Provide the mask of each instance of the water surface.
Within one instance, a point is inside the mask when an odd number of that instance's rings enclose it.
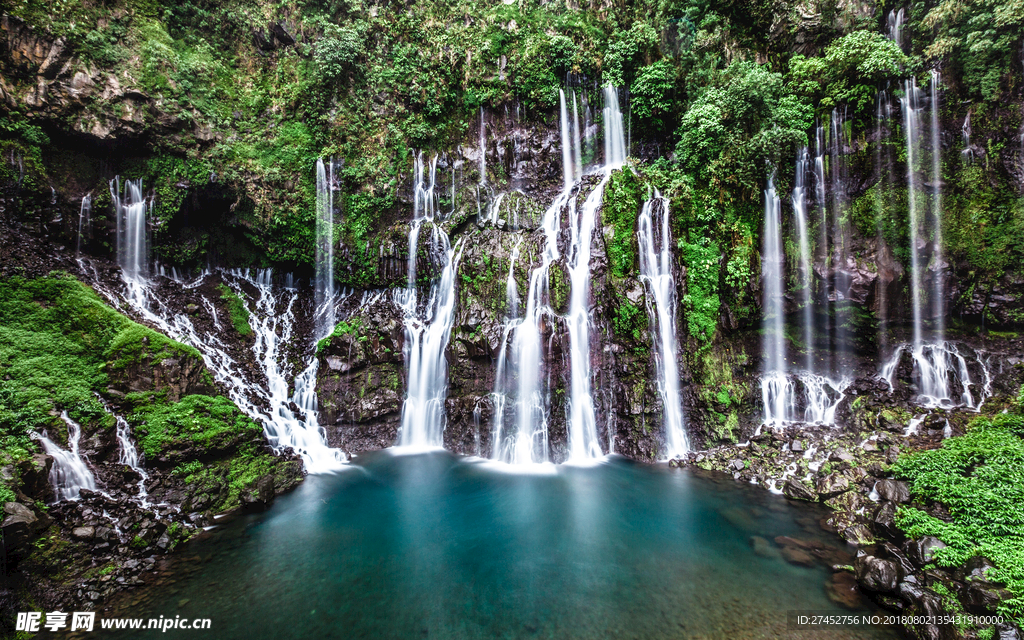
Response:
[[[822,512],[796,506],[763,490],[616,458],[590,468],[548,467],[547,473],[519,474],[445,453],[402,456],[381,452],[357,457],[355,467],[332,476],[313,476],[263,514],[240,517],[181,549],[170,578],[142,595],[129,593],[117,616],[212,618],[212,631],[149,632],[136,637],[212,637],[224,639],[291,638],[539,638],[813,638],[826,634],[786,629],[787,609],[847,611],[828,601],[824,586],[830,572],[823,567],[802,567],[753,553],[750,536],[811,538]],[[896,638],[890,629],[827,632],[827,637]]]

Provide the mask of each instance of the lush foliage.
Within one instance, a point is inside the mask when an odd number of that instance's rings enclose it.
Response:
[[[233,327],[238,334],[242,336],[247,336],[252,334],[252,329],[249,323],[250,315],[248,310],[243,300],[231,288],[224,284],[220,284],[218,288],[221,294],[221,298],[228,307],[229,315]]]
[[[143,451],[148,459],[172,462],[182,461],[200,454],[207,455],[232,449],[242,442],[259,440],[263,431],[255,422],[243,415],[228,398],[191,395],[174,404],[143,404],[129,417]]]
[[[993,581],[1005,583],[1014,596],[999,603],[999,612],[1015,619],[1024,618],[1024,416],[1016,413],[975,419],[964,435],[945,440],[941,449],[916,452],[902,456],[892,468],[894,474],[909,480],[913,499],[927,504],[937,502],[947,506],[952,521],[946,522],[917,507],[901,507],[897,515],[897,524],[913,538],[933,534],[949,546],[937,552],[935,561],[939,566],[956,567],[975,556],[984,556],[997,566],[987,577]]]

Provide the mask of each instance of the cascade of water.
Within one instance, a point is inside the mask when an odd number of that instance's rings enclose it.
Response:
[[[60,416],[68,428],[68,445],[70,450],[65,450],[48,438],[45,433],[35,435],[42,445],[46,453],[54,460],[49,475],[49,480],[54,489],[56,502],[67,500],[78,500],[81,489],[97,490],[95,478],[79,451],[79,443],[81,435],[81,426],[69,417],[65,410]]]
[[[826,269],[831,261],[831,255],[829,241],[829,228],[826,179],[826,136],[824,126],[818,126],[816,130],[814,167],[815,185],[815,198],[819,214],[818,219],[818,244],[817,251],[822,264]],[[831,358],[835,351],[832,346],[831,335],[831,304],[827,279],[823,279],[819,300],[823,321],[821,328],[822,342],[827,347],[827,356]],[[828,372],[832,369],[830,361],[824,366],[823,370]]]
[[[330,335],[336,323],[334,269],[334,245],[333,164],[329,159],[326,167],[322,159],[318,159],[316,165],[316,216],[315,289],[315,332],[314,341]]]
[[[597,433],[594,403],[591,389],[590,316],[590,260],[593,234],[596,224],[597,211],[601,205],[604,191],[613,170],[623,165],[626,157],[622,116],[615,87],[609,85],[604,88],[605,163],[602,180],[587,197],[582,206],[577,208],[573,199],[570,203],[570,246],[567,257],[570,286],[569,310],[565,318],[570,338],[570,390],[568,410],[569,458],[576,461],[601,457],[602,453]]]
[[[560,90],[559,96],[560,102],[560,129],[562,148],[563,180],[563,190],[567,190],[571,187],[575,180],[574,171],[573,149],[571,143],[571,134],[564,90]]]
[[[923,344],[920,255],[918,198],[919,186],[917,165],[919,161],[918,155],[920,132],[920,95],[915,79],[911,78],[904,82],[904,96],[901,100],[904,134],[906,141],[908,201],[911,265],[911,291],[914,351],[918,352]]]
[[[619,105],[616,87],[607,84],[604,89],[605,106],[603,112],[604,121],[605,169],[606,174],[612,169],[620,166],[626,161],[626,145],[624,137],[623,120]]]
[[[128,286],[130,296],[135,303],[144,303],[146,297],[144,291],[149,269],[149,244],[147,222],[153,203],[152,199],[144,197],[142,180],[125,181],[123,191],[120,177],[115,177],[109,184],[113,204],[115,209],[118,263],[122,270],[122,275]]]
[[[902,32],[905,21],[905,10],[902,8],[891,10],[887,18],[888,38],[894,42],[902,49],[903,47],[903,41]]]
[[[880,256],[884,252],[888,256],[888,248],[885,241],[883,223],[887,214],[885,191],[889,187],[892,174],[892,156],[888,145],[883,145],[883,128],[891,116],[891,108],[887,91],[881,90],[876,94],[875,145],[875,165],[879,172],[879,180],[875,188],[874,209],[876,224],[876,240]],[[888,344],[888,290],[881,278],[876,289],[878,317],[879,322],[877,336],[879,346],[884,352]]]
[[[803,147],[798,152],[795,171],[795,181],[792,196],[792,204],[796,221],[800,259],[799,264],[800,276],[801,306],[803,326],[802,336],[805,349],[805,370],[807,374],[813,374],[814,370],[813,308],[812,293],[813,275],[808,234],[808,222],[806,208],[806,191],[805,180],[809,162],[809,154],[807,148]]]
[[[942,78],[937,70],[931,72],[930,97],[930,124],[932,197],[931,204],[932,254],[929,261],[929,268],[933,271],[932,314],[934,340],[937,345],[944,342],[945,317],[944,264],[942,250],[942,198],[941,147],[939,115],[939,97],[938,88]],[[969,143],[970,129],[969,112],[965,123],[968,149]]]
[[[338,469],[345,461],[345,454],[340,450],[329,448],[316,420],[315,404],[298,393],[301,384],[296,380],[296,394],[293,398],[288,395],[287,361],[280,352],[280,346],[292,340],[294,321],[293,307],[298,298],[298,291],[287,290],[282,312],[278,312],[279,303],[273,289],[270,269],[251,274],[250,270],[222,272],[224,279],[238,294],[247,313],[254,336],[253,351],[266,387],[242,377],[242,368],[230,354],[230,348],[214,333],[199,333],[187,314],[176,312],[147,286],[138,287],[142,297],[134,295],[130,289],[125,301],[150,324],[172,338],[196,348],[216,380],[224,386],[233,402],[249,417],[262,424],[270,445],[278,452],[290,447],[301,457],[308,473],[323,473]],[[244,282],[259,291],[255,307],[250,306],[239,282]],[[119,298],[96,281],[93,286],[115,306],[120,306]],[[197,287],[210,272],[204,270],[194,282],[182,285],[186,289]],[[296,417],[290,407],[293,403],[306,412],[305,420]]]
[[[845,111],[841,114],[833,108],[830,124],[830,158],[829,169],[832,207],[833,258],[832,262],[834,298],[833,311],[835,326],[835,346],[836,366],[834,371],[842,379],[849,378],[850,352],[852,343],[851,318],[851,304],[847,296],[851,283],[851,262],[849,245],[850,229],[845,210],[847,202],[847,166],[845,156],[847,144]]]
[[[964,147],[961,153],[965,160],[969,162],[974,158],[970,140],[971,136],[971,127],[970,118],[971,114],[969,110],[961,127],[962,139]],[[932,74],[937,74],[937,71],[933,70]],[[933,86],[935,79],[933,75]],[[934,117],[937,117],[937,112]],[[933,94],[933,101],[934,99],[934,92]]]
[[[653,197],[644,203],[638,222],[638,240],[641,278],[647,290],[646,304],[650,321],[654,355],[658,376],[658,389],[664,408],[663,418],[668,457],[673,458],[687,453],[689,448],[679,390],[680,385],[677,359],[678,345],[676,333],[676,285],[673,272],[668,202],[656,190]]]
[[[762,396],[765,412],[764,424],[777,425],[793,420],[795,409],[795,390],[786,372],[783,297],[783,258],[781,232],[781,202],[776,193],[773,179],[769,179],[765,193],[765,212],[762,267],[763,289],[763,352],[765,356],[765,370],[761,380]]]
[[[481,186],[487,184],[486,173],[486,136],[484,114],[484,110],[482,106],[480,108],[480,119],[479,148],[480,157],[479,166],[480,178],[479,182]]]
[[[139,475],[140,479],[137,485],[139,499],[143,507],[148,505],[148,493],[145,485],[149,478],[148,474],[142,466],[142,459],[131,438],[130,426],[122,416],[114,412],[110,406],[97,395],[97,399],[102,403],[106,411],[115,418],[116,428],[116,436],[120,450],[118,462],[127,466]]]
[[[80,257],[83,234],[88,232],[91,227],[91,217],[92,197],[90,192],[83,196],[81,203],[78,224],[78,231],[76,249],[76,257]]]
[[[574,175],[575,179],[579,179],[583,175],[581,138],[579,114],[576,91],[573,91],[573,142],[574,164]]]
[[[414,218],[410,231],[409,275],[407,288],[396,295],[396,303],[403,309],[406,332],[405,353],[408,386],[406,399],[403,405],[398,447],[433,448],[442,447],[445,422],[445,402],[447,391],[447,362],[444,355],[449,341],[456,301],[455,274],[461,255],[461,241],[453,248],[446,233],[435,222],[434,184],[437,158],[431,160],[429,186],[424,180],[422,153],[417,156],[414,172],[417,182],[414,189]],[[424,222],[431,226],[431,236],[427,254],[429,261],[440,260],[441,276],[431,284],[428,298],[423,304],[419,303],[416,284],[416,255],[420,228]]]

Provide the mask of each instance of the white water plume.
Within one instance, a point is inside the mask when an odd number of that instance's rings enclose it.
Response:
[[[638,221],[638,240],[641,278],[647,290],[646,304],[650,320],[654,355],[658,377],[658,389],[664,408],[663,422],[668,458],[674,458],[688,453],[689,447],[679,390],[678,345],[676,333],[676,317],[677,301],[671,247],[672,241],[669,223],[669,203],[656,190],[653,197],[644,203]]]
[[[79,443],[81,436],[81,426],[69,417],[67,412],[63,411],[60,416],[67,426],[69,450],[64,449],[49,439],[45,433],[35,435],[53,461],[48,479],[55,492],[56,502],[67,500],[77,500],[80,496],[80,492],[84,489],[96,491],[97,487],[94,475],[80,454]]]

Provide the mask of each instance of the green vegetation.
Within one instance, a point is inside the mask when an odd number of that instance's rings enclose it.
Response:
[[[220,298],[224,301],[227,306],[232,325],[236,332],[242,336],[248,336],[252,334],[252,330],[249,321],[250,314],[245,305],[244,301],[231,288],[224,284],[221,284],[217,287],[221,294]]]
[[[230,400],[224,397],[213,397],[198,395],[189,395],[176,403],[168,405],[145,405],[136,409],[129,419],[133,426],[141,448],[149,460],[162,457],[172,460],[219,451],[230,450],[241,441],[259,440],[262,434],[262,428],[240,412]]]
[[[611,271],[615,277],[624,278],[635,274],[638,268],[637,256],[636,221],[644,200],[643,184],[629,166],[613,172],[604,192],[601,213],[603,223],[611,227],[611,237],[607,239],[607,248]]]
[[[16,463],[39,450],[29,433],[45,431],[59,443],[67,429],[59,416],[62,411],[81,424],[86,435],[101,429],[113,429],[114,419],[97,399],[97,394],[108,396],[108,386],[128,368],[156,363],[168,357],[202,359],[196,351],[132,321],[105,305],[89,288],[67,275],[56,273],[48,277],[30,280],[15,276],[0,280],[0,464]],[[150,464],[172,464],[180,475],[194,474],[205,467],[201,460],[214,461],[228,470],[239,488],[254,480],[253,473],[275,467],[275,458],[262,450],[262,429],[226,398],[189,394],[176,403],[169,402],[165,390],[126,393],[121,403],[133,409],[129,417],[140,446]],[[13,487],[0,483],[0,501],[13,500]]]
[[[715,244],[708,242],[705,237],[692,244],[683,241],[679,242],[680,255],[687,268],[687,293],[682,300],[690,335],[704,341],[709,341],[714,338],[720,312],[719,285],[719,249]]]
[[[912,537],[932,535],[949,545],[936,553],[935,562],[940,567],[958,567],[976,555],[988,558],[996,567],[987,576],[989,580],[1006,584],[1013,596],[999,603],[997,612],[1015,620],[1024,619],[1024,415],[1014,413],[978,418],[970,424],[964,435],[944,440],[942,448],[905,454],[891,467],[895,476],[908,479],[915,503],[923,506],[936,502],[948,508],[951,519],[947,522],[932,515],[917,506],[901,507],[897,514],[897,524]]]

